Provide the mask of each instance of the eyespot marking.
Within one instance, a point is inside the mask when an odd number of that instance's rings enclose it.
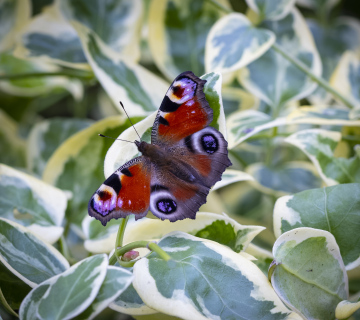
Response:
[[[159,212],[166,214],[170,214],[176,211],[177,207],[177,205],[175,201],[171,199],[159,199],[161,200],[157,201],[156,206]]]
[[[212,134],[208,133],[206,133],[201,137],[201,141],[202,147],[206,153],[212,154],[218,150],[218,146],[219,147],[217,138]]]

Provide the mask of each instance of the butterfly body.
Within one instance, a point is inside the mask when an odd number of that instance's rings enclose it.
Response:
[[[213,117],[212,110],[207,103],[203,90],[205,81],[198,78],[190,72],[184,72],[178,76],[170,87],[161,105],[152,129],[151,144],[144,141],[134,141],[142,155],[127,162],[112,174],[100,187],[94,194],[90,200],[88,208],[89,214],[101,221],[104,226],[111,218],[121,218],[133,213],[136,219],[142,218],[150,211],[159,218],[174,221],[186,218],[194,218],[200,206],[206,202],[206,197],[213,185],[220,180],[223,172],[231,163],[228,158],[227,143],[220,132],[209,126]]]

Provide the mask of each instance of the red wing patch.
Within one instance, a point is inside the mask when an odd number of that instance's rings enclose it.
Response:
[[[147,213],[149,208],[150,194],[150,185],[151,175],[150,170],[145,162],[143,157],[138,157],[128,162],[112,174],[100,187],[91,198],[89,202],[88,209],[89,215],[99,220],[104,225],[113,218],[123,218],[130,214],[135,214],[136,219],[144,217]]]
[[[175,143],[204,128],[212,122],[213,116],[213,112],[205,98],[203,89],[206,82],[197,77],[191,72],[184,72],[177,77],[169,88],[160,107],[153,127],[151,140],[155,145],[157,142],[169,144]]]

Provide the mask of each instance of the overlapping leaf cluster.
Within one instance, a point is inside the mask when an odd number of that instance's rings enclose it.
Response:
[[[341,3],[337,0],[246,0],[243,5],[227,0],[55,0],[51,1],[5,0],[0,4],[0,318],[41,319],[111,319],[122,313],[137,319],[170,319],[175,316],[185,319],[360,319],[360,272],[360,24],[359,19],[341,16]],[[141,258],[130,268],[109,264],[109,256],[114,247],[119,221],[114,219],[105,227],[87,215],[87,202],[96,188],[120,165],[138,155],[137,147],[125,142],[98,138],[98,133],[132,141],[138,137],[117,102],[122,101],[142,139],[149,142],[151,128],[156,112],[171,81],[180,73],[189,69],[206,81],[205,95],[214,113],[213,125],[226,137],[233,166],[224,173],[222,180],[215,185],[194,221],[169,222],[146,218],[136,221],[130,219],[124,234],[123,244],[141,240],[158,241],[158,246],[172,258],[169,262],[147,249],[139,249]]]

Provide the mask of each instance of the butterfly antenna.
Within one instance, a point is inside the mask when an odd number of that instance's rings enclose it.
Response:
[[[116,140],[125,141],[125,142],[136,143],[134,142],[122,139],[115,138],[108,136],[106,136],[102,134],[97,134],[101,137],[108,138]]]
[[[130,122],[138,136],[141,142],[141,138],[138,132],[132,122],[125,109],[121,101],[120,102],[121,106],[123,109]]]

